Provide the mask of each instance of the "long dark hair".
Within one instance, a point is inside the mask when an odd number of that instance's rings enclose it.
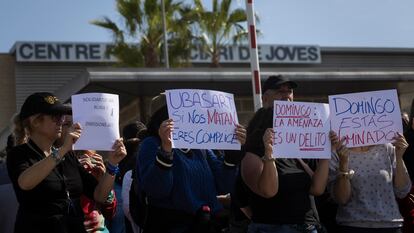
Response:
[[[161,123],[169,118],[167,106],[163,106],[158,110],[151,116],[147,125],[147,128],[146,137],[150,136],[154,136],[159,138],[158,131],[160,127]]]
[[[246,151],[255,152],[264,152],[263,135],[267,128],[272,128],[273,109],[271,108],[262,108],[258,110],[250,121],[247,128]]]

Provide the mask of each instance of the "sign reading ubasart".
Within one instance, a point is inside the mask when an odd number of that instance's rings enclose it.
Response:
[[[108,43],[82,43],[60,42],[16,42],[14,49],[16,56],[17,62],[117,62],[116,58],[107,54],[107,50],[112,45]],[[259,61],[262,63],[321,63],[321,54],[319,46],[307,45],[259,45],[258,50]],[[250,63],[250,50],[248,46],[230,46],[224,46],[219,49],[220,63]],[[211,56],[202,49],[201,46],[197,46],[191,51],[190,63],[211,63]]]
[[[235,130],[238,120],[233,94],[211,90],[183,89],[177,89],[173,90],[166,90],[166,97],[169,116],[174,122],[174,129],[172,133],[173,144],[173,148],[210,149],[240,150],[241,145],[235,134]]]

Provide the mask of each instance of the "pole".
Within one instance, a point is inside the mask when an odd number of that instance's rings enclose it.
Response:
[[[168,41],[167,37],[166,20],[166,16],[164,0],[161,0],[162,10],[162,20],[164,43],[164,57],[165,67],[168,68],[170,67],[169,63],[168,50]]]
[[[256,24],[254,14],[254,5],[253,0],[246,0],[246,11],[248,22],[250,49],[251,58],[250,60],[251,64],[252,78],[252,85],[254,105],[254,110],[256,111],[262,107],[261,88],[260,75],[260,71],[257,46],[256,40],[257,42],[256,29]]]

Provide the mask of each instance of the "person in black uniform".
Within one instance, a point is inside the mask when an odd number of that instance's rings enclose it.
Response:
[[[60,148],[53,147],[53,143],[61,136],[63,116],[71,113],[71,108],[60,103],[59,99],[50,93],[41,92],[32,94],[26,99],[16,120],[15,130],[18,135],[27,134],[28,138],[26,143],[15,147],[8,152],[7,159],[8,172],[14,188],[19,205],[15,226],[15,233],[26,232],[86,233],[83,223],[84,216],[80,204],[80,196],[84,194],[98,202],[104,202],[113,186],[115,176],[119,171],[117,164],[127,155],[121,138],[115,141],[113,148],[115,150],[109,153],[106,173],[99,182],[80,165],[71,148],[81,134],[81,126],[76,123],[71,126],[63,144]]]

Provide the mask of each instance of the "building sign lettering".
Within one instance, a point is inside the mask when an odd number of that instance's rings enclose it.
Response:
[[[115,56],[109,56],[106,52],[108,48],[112,45],[108,43],[95,43],[41,42],[16,42],[14,49],[16,56],[17,62],[116,62]],[[259,62],[264,63],[321,63],[321,53],[319,46],[305,45],[298,46],[292,45],[262,45],[258,47]],[[230,46],[224,46],[220,48],[220,63],[248,63],[250,60],[250,50],[248,46],[238,46],[232,45]],[[204,51],[201,46],[197,46],[191,53],[191,63],[211,63],[211,56]]]

